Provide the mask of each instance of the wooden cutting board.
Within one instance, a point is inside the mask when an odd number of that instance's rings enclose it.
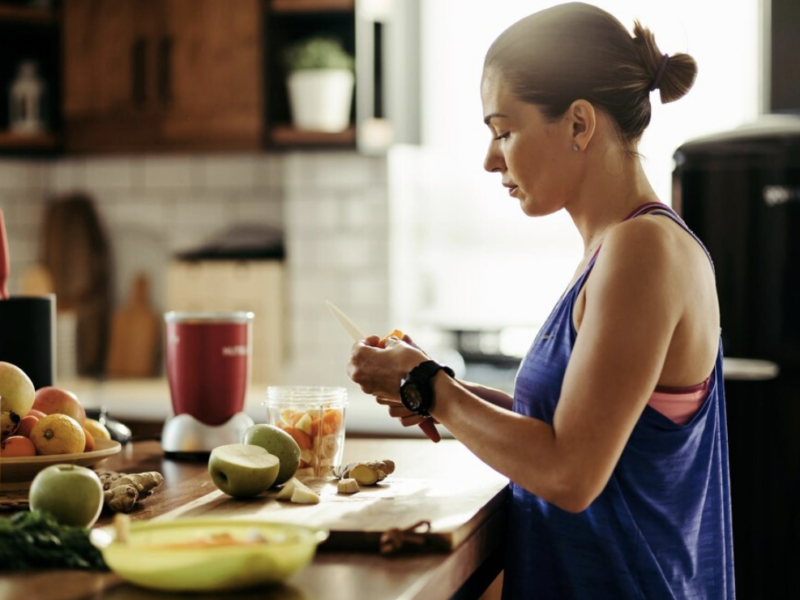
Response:
[[[106,375],[110,377],[152,377],[155,373],[160,339],[161,327],[159,315],[151,309],[148,277],[143,273],[139,273],[134,279],[131,288],[131,293],[127,305],[115,311],[112,322],[109,349],[106,364]]]
[[[458,546],[489,518],[495,517],[500,506],[505,503],[508,480],[488,467],[471,454],[466,459],[456,446],[442,444],[437,450],[438,471],[448,473],[433,479],[396,477],[397,472],[389,476],[378,486],[363,487],[358,493],[351,495],[337,494],[336,481],[320,478],[303,479],[305,483],[320,495],[321,501],[316,505],[302,505],[276,500],[277,491],[270,491],[253,499],[243,500],[234,499],[217,490],[160,517],[164,519],[187,517],[258,519],[323,527],[331,532],[325,546],[330,548],[374,551],[379,548],[383,537],[407,530],[422,521],[430,522],[430,529],[416,527],[418,545],[404,535],[406,545],[429,551],[450,551]],[[404,468],[400,465],[400,471],[420,471],[412,466]]]

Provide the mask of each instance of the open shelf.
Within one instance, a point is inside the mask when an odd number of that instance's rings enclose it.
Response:
[[[13,22],[47,26],[58,26],[60,19],[60,14],[55,10],[50,8],[30,7],[12,5],[0,3],[0,22]]]
[[[277,125],[271,128],[270,141],[276,146],[354,146],[356,139],[355,128],[351,126],[344,131],[335,133],[299,130],[289,125]]]
[[[272,12],[279,13],[325,12],[340,11],[355,11],[355,0],[272,0],[270,7]]]
[[[53,134],[21,134],[4,131],[0,133],[0,151],[8,150],[21,151],[44,151],[55,150],[59,144],[59,137]]]

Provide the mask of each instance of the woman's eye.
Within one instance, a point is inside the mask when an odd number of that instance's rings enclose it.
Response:
[[[501,140],[506,139],[509,137],[510,133],[507,132],[507,133],[500,134],[493,139],[497,140]]]

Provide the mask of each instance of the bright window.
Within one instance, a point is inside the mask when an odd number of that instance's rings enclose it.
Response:
[[[423,109],[425,145],[421,148],[397,148],[390,157],[390,176],[392,180],[394,312],[403,323],[459,328],[487,328],[516,325],[538,329],[572,276],[582,253],[582,244],[566,212],[538,219],[527,218],[500,184],[500,175],[483,172],[482,164],[490,133],[483,123],[479,87],[484,54],[497,35],[517,19],[557,2],[522,0],[493,0],[489,2],[465,2],[461,0],[423,0]],[[638,0],[599,0],[594,3],[612,13],[631,30],[635,18],[652,30],[661,49],[666,53],[689,52],[698,61],[699,75],[689,95],[674,103],[662,106],[654,92],[652,121],[639,147],[649,179],[663,201],[670,203],[673,151],[683,142],[705,134],[729,129],[756,118],[758,105],[759,23],[759,0],[673,0],[669,2],[642,2]]]

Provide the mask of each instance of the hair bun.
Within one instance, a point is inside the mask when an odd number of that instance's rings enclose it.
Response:
[[[647,81],[642,83],[643,90],[652,91],[659,89],[662,103],[672,102],[684,96],[691,88],[696,78],[697,72],[697,66],[695,61],[690,55],[683,53],[677,53],[673,55],[662,54],[656,43],[654,34],[635,20],[633,38],[635,46],[645,67],[645,71],[649,76]]]

